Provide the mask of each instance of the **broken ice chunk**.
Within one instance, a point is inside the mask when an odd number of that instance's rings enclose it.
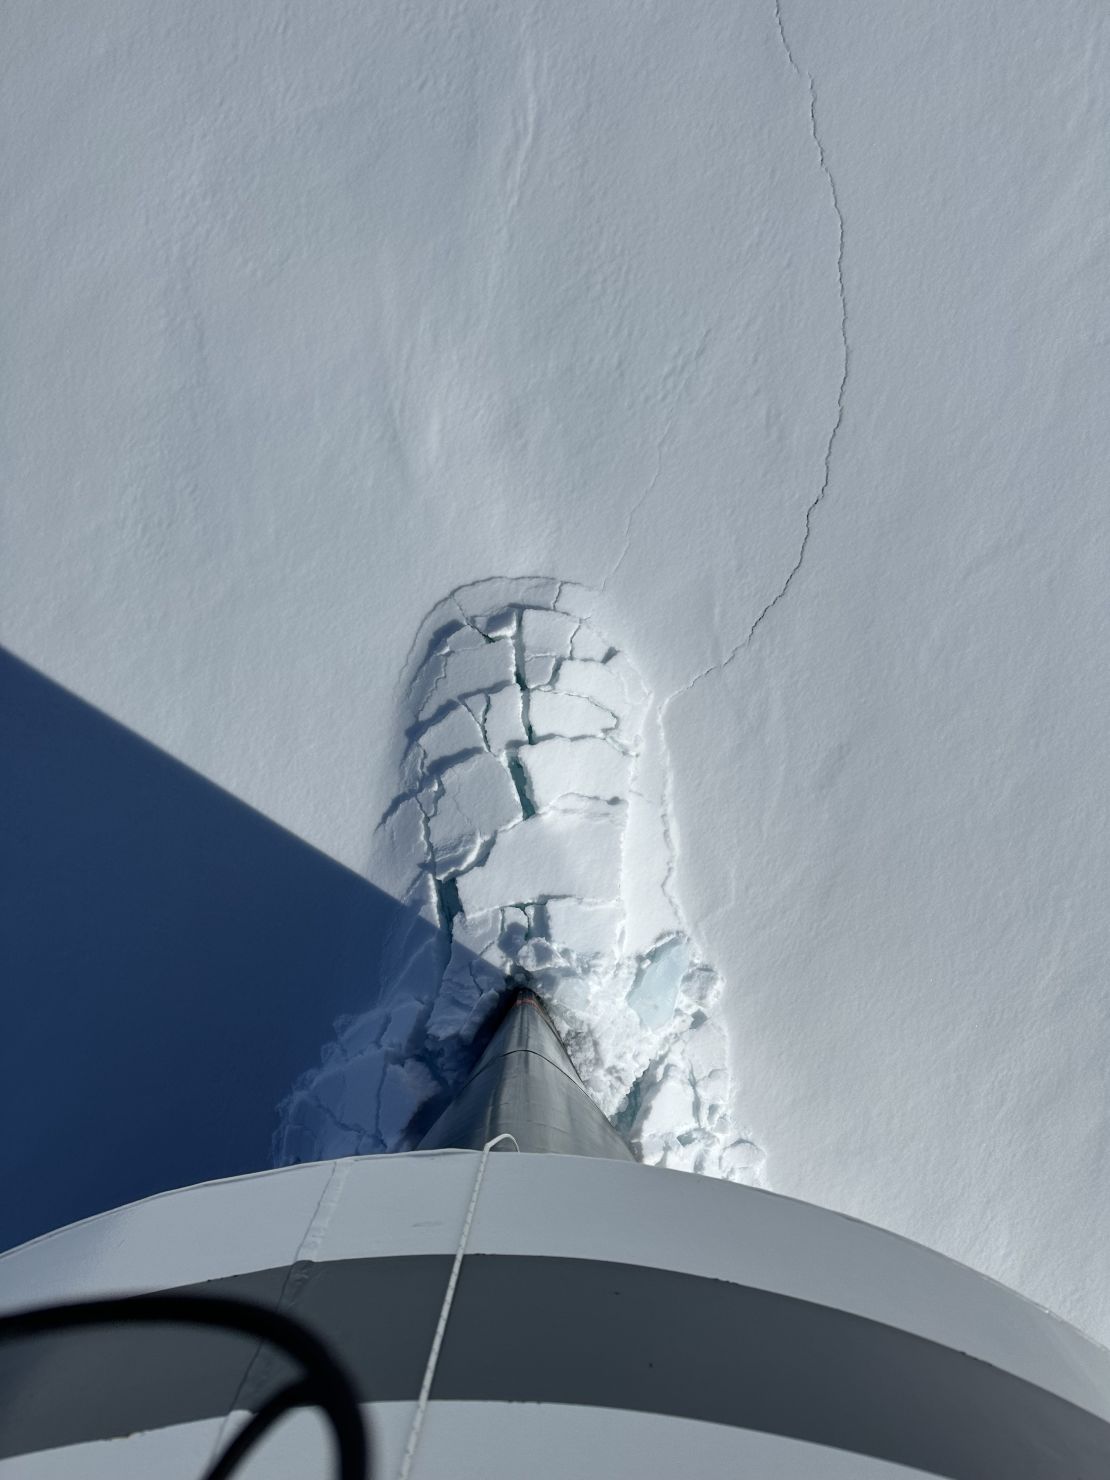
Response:
[[[377,1008],[357,1016],[336,1021],[337,1035],[337,1045],[342,1056],[349,1059],[379,1045],[391,1015],[384,1008]]]
[[[476,618],[475,625],[480,632],[490,637],[496,637],[510,635],[515,632],[518,615],[517,608],[511,607]]]
[[[528,972],[537,975],[555,969],[565,968],[569,963],[565,959],[546,939],[529,939],[523,945],[518,955],[519,964]]]
[[[645,1154],[664,1143],[677,1140],[678,1136],[695,1128],[697,1118],[693,1087],[687,1075],[676,1064],[667,1064],[644,1089],[640,1109],[634,1129],[643,1145]]]
[[[452,602],[464,611],[471,620],[480,621],[492,613],[500,613],[510,608],[518,609],[526,606],[553,607],[563,582],[550,577],[492,577],[452,593]]]
[[[531,929],[530,915],[522,908],[510,907],[501,911],[502,929],[498,942],[507,964],[516,961]]]
[[[410,998],[401,1002],[390,1015],[389,1022],[381,1037],[382,1046],[392,1054],[402,1054],[422,1038],[423,1020],[425,1009],[424,1004],[417,999]]]
[[[422,1002],[428,1002],[437,990],[442,971],[439,953],[439,927],[442,923],[440,905],[436,902],[428,906],[427,923],[434,928],[430,931],[424,931],[419,917],[411,916],[408,926],[402,928],[407,955],[399,960],[390,978],[390,996],[392,1000],[402,1000],[409,997]],[[425,872],[421,877],[435,900],[435,881],[430,873]]]
[[[724,1031],[718,1022],[708,1018],[688,1032],[684,1040],[685,1057],[699,1090],[699,1095],[706,1104],[725,1103],[728,1091],[728,1068],[727,1045]]]
[[[428,706],[433,695],[438,695],[439,685],[445,672],[448,654],[452,651],[460,651],[470,647],[477,647],[485,643],[482,635],[459,621],[443,626],[433,637],[425,660],[414,682],[410,696],[414,711],[419,713],[421,709]]]
[[[568,613],[578,619],[589,618],[596,607],[597,595],[587,588],[572,582],[564,582],[559,585],[556,596],[548,604],[560,611]]]
[[[574,659],[602,662],[612,650],[610,644],[587,623],[583,622],[574,637],[571,652]]]
[[[465,868],[476,856],[484,840],[469,817],[462,812],[454,798],[445,798],[429,824],[429,836],[435,863],[436,872],[439,877],[449,877],[460,869]]]
[[[499,638],[491,642],[479,637],[477,646],[468,645],[459,649],[452,648],[446,656],[444,672],[432,691],[425,699],[420,710],[420,718],[424,718],[448,700],[481,691],[489,691],[514,682],[515,665],[512,642],[506,638]]]
[[[575,795],[607,801],[624,801],[629,790],[631,759],[601,739],[594,738],[570,739],[557,737],[524,747],[517,753],[527,779],[529,795],[537,811],[543,812],[564,796]]]
[[[468,624],[460,621],[452,621],[441,627],[432,640],[431,652],[439,656],[446,656],[449,652],[462,650],[468,648],[477,648],[483,645],[484,640],[481,634]]]
[[[595,1000],[591,982],[587,973],[557,973],[543,985],[545,1001],[552,1009],[564,1042],[581,1074],[586,1062],[586,1056],[582,1051],[582,1038],[586,1035],[574,1031],[570,1024],[593,1016]],[[574,1015],[568,1019],[567,1013]]]
[[[399,803],[395,802],[383,824],[397,857],[417,856],[422,846],[424,819],[424,812],[415,797],[410,796]],[[431,806],[426,800],[426,806]]]
[[[483,752],[450,768],[443,777],[443,793],[429,822],[429,835],[438,877],[464,867],[471,862],[485,842],[522,815],[517,791],[507,770],[496,757]]]
[[[619,715],[628,708],[629,700],[622,677],[610,664],[574,659],[569,659],[561,665],[555,683],[556,691],[579,695],[593,700],[604,707]]]
[[[550,899],[546,907],[548,939],[558,948],[586,958],[614,958],[618,953],[623,914],[619,904],[615,902],[599,905],[588,905],[577,899]]]
[[[515,684],[495,691],[489,695],[489,703],[484,722],[486,742],[490,750],[496,754],[501,754],[510,746],[523,743],[526,738],[521,706],[522,696],[519,688]]]
[[[524,654],[524,681],[530,689],[536,689],[550,683],[560,659],[555,654],[535,653],[529,651]]]
[[[461,914],[455,920],[453,931],[453,942],[464,950],[475,956],[480,956],[496,943],[501,930],[501,917],[498,911],[492,910],[471,915]]]
[[[498,907],[509,902],[534,900],[560,894],[598,901],[615,900],[619,891],[621,852],[621,830],[612,817],[580,817],[552,813],[533,816],[499,836],[486,862],[459,877],[459,899],[466,913]]]
[[[673,1015],[681,983],[691,963],[688,943],[683,936],[674,936],[651,951],[646,959],[628,996],[628,1001],[645,1027],[658,1028],[668,1023]]]
[[[749,1181],[757,1177],[765,1161],[765,1156],[760,1147],[750,1140],[741,1137],[720,1151],[720,1175],[730,1180]]]
[[[704,963],[699,962],[691,965],[683,981],[683,996],[694,1007],[705,1009],[720,999],[723,988],[723,981],[719,974],[711,967]]]
[[[338,1121],[362,1129],[373,1123],[374,1102],[386,1057],[375,1047],[356,1059],[360,1073],[352,1075],[350,1063],[337,1055],[313,1077],[310,1091],[312,1100]]]
[[[418,736],[418,743],[428,763],[440,762],[447,758],[481,750],[484,746],[483,735],[475,718],[468,708],[456,703],[445,716]]]
[[[577,618],[558,611],[526,608],[522,617],[522,634],[525,651],[529,654],[545,654],[563,658],[569,654],[571,641],[578,624]]]
[[[571,736],[600,735],[615,728],[618,722],[616,715],[588,699],[576,695],[547,690],[541,690],[532,694],[530,704],[530,721],[534,735],[541,737],[554,735]]]
[[[381,1090],[377,1119],[380,1132],[386,1144],[397,1144],[408,1125],[420,1109],[440,1092],[440,1087],[425,1064],[413,1057],[401,1063],[392,1063],[386,1068]]]
[[[274,1161],[276,1166],[282,1167],[319,1159],[321,1144],[342,1144],[346,1137],[335,1135],[335,1127],[320,1110],[314,1108],[306,1096],[297,1094],[287,1097],[278,1108],[283,1120],[274,1142]]]
[[[430,1040],[453,1043],[469,1041],[480,1026],[485,1013],[505,986],[504,973],[483,960],[472,958],[467,952],[454,948],[440,991],[429,1015],[427,1032]]]

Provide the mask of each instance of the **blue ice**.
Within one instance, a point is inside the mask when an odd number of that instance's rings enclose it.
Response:
[[[691,964],[689,945],[684,936],[676,935],[662,942],[649,953],[628,996],[629,1002],[645,1027],[656,1028],[665,1025],[673,1014],[680,985]]]

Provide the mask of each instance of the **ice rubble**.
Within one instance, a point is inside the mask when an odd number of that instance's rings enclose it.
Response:
[[[303,1075],[284,1105],[275,1151],[278,1162],[410,1146],[470,1069],[477,1039],[513,980],[527,979],[542,993],[588,1090],[645,1161],[751,1181],[759,1179],[762,1155],[732,1124],[727,1039],[714,1010],[722,980],[697,955],[668,886],[672,869],[659,727],[647,724],[651,699],[633,665],[593,624],[591,592],[553,579],[483,581],[456,592],[430,615],[416,644],[406,692],[409,723],[400,790],[380,825],[386,847],[414,858],[407,904],[435,933],[405,929],[390,944],[380,1006],[340,1025],[319,1066]]]

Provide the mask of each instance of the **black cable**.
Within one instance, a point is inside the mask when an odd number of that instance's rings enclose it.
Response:
[[[330,1421],[335,1449],[337,1480],[370,1480],[369,1456],[357,1394],[344,1370],[319,1338],[289,1316],[241,1299],[189,1294],[156,1294],[111,1298],[31,1309],[0,1317],[0,1341],[86,1327],[121,1323],[198,1325],[239,1331],[281,1348],[302,1366],[305,1376],[272,1397],[231,1442],[204,1480],[224,1480],[271,1424],[292,1407],[307,1402],[322,1409]]]
[[[301,1380],[280,1390],[244,1424],[206,1471],[201,1480],[226,1480],[242,1459],[276,1421],[293,1407],[312,1402],[312,1383],[307,1380]]]

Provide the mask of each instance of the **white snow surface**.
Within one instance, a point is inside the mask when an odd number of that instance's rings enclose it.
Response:
[[[1110,12],[1096,0],[931,6],[864,0],[672,5],[389,4],[116,0],[8,7],[3,92],[4,519],[0,595],[4,640],[19,656],[400,898],[422,839],[383,841],[410,740],[412,636],[445,595],[493,577],[549,576],[590,590],[595,669],[612,643],[642,677],[656,739],[635,783],[656,803],[628,816],[621,855],[650,861],[615,903],[564,903],[563,936],[606,943],[623,927],[647,1024],[670,1004],[669,931],[724,981],[706,1022],[731,1041],[731,1118],[765,1153],[769,1186],[893,1228],[1000,1278],[1107,1341],[1110,1299],[1103,1246],[1110,1201],[1108,813],[1110,462]],[[694,1123],[688,1082],[663,1068],[657,1101],[671,1128]],[[483,761],[465,792],[510,821],[516,797]],[[473,663],[506,665],[510,643],[492,629],[473,646]],[[504,688],[495,745],[519,741],[517,699]],[[586,684],[565,690],[579,721],[607,702]],[[551,622],[532,647],[537,685],[560,635]],[[378,1057],[384,1082],[413,1084],[419,1069]],[[444,846],[469,847],[462,794]],[[558,716],[555,686],[550,734],[604,734]],[[395,1101],[365,1082],[365,1113]]]

